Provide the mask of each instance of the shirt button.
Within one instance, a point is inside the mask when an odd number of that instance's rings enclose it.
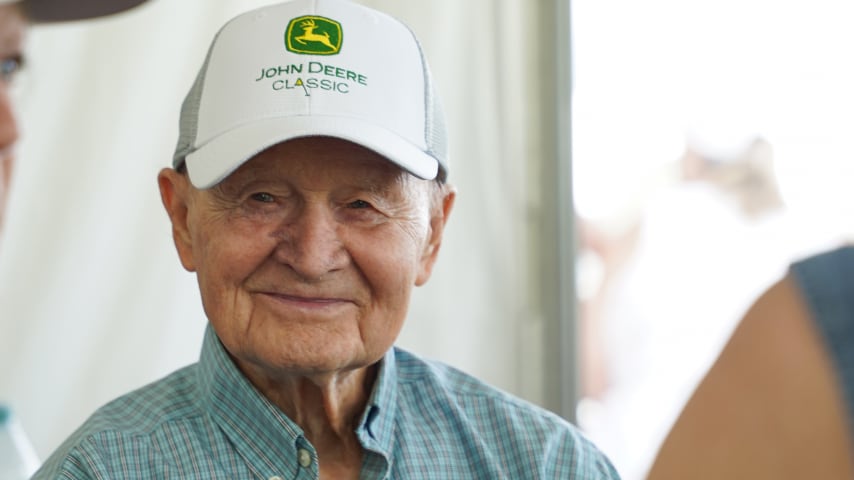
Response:
[[[269,480],[283,480],[282,477],[278,476],[273,476],[268,479]]]
[[[305,449],[301,448],[298,451],[298,461],[301,466],[305,468],[309,467],[311,465],[312,461],[311,455],[309,451]]]

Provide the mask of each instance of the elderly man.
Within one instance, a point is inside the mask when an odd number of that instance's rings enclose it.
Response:
[[[392,347],[407,314],[411,290],[429,279],[456,194],[446,182],[448,167],[443,121],[423,53],[409,29],[389,16],[343,0],[295,0],[246,13],[227,23],[218,33],[183,106],[174,169],[163,169],[158,178],[162,201],[171,220],[175,244],[183,267],[196,273],[209,325],[199,362],[104,406],[50,458],[35,478],[258,478],[393,479],[528,478],[595,479],[618,478],[609,462],[569,424],[556,416],[448,367]]]
[[[87,19],[121,12],[145,2],[144,0],[0,0],[0,228],[2,228],[3,213],[14,164],[14,146],[18,138],[17,122],[9,94],[9,87],[15,75],[21,67],[23,56],[23,46],[26,29],[30,22],[43,23]]]

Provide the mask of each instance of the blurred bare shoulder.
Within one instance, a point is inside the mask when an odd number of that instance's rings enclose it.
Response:
[[[648,477],[652,480],[670,479],[739,478],[761,479],[854,478],[851,462],[852,445],[841,390],[823,341],[793,278],[788,276],[771,287],[751,306],[720,356],[697,389],[661,448]]]

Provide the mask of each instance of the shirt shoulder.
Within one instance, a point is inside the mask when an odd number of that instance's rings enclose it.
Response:
[[[812,319],[835,369],[835,373],[840,380],[849,419],[849,429],[854,435],[854,347],[854,321],[854,246],[844,246],[839,248],[818,253],[794,263],[791,267],[791,273],[811,314]]]
[[[112,474],[107,478],[122,478],[123,470],[130,464],[147,464],[159,457],[164,449],[168,449],[175,430],[187,432],[202,414],[197,402],[196,365],[191,365],[109,402],[94,412],[44,463],[32,479],[77,478],[99,478],[106,473]]]
[[[854,336],[854,322],[850,321],[854,313],[854,246],[846,246],[816,254],[793,263],[790,270],[815,323],[829,349],[837,368],[847,373],[845,382],[854,385],[854,352],[851,340]]]
[[[447,455],[451,464],[456,458],[477,468],[477,474],[495,478],[617,479],[619,476],[608,459],[573,425],[556,414],[486,383],[464,372],[440,362],[424,359],[398,348],[395,353],[398,382],[398,434],[409,437],[405,440],[435,455]]]

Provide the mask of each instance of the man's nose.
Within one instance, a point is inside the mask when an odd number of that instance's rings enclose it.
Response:
[[[315,204],[305,204],[280,227],[276,233],[279,242],[276,252],[276,257],[279,261],[288,265],[306,281],[318,281],[326,274],[342,268],[347,264],[348,256],[343,244],[341,232],[344,227],[336,221],[334,211],[325,205]]]
[[[0,81],[0,149],[6,154],[9,149],[15,144],[18,139],[19,135],[18,125],[13,104],[9,90],[9,85]]]

